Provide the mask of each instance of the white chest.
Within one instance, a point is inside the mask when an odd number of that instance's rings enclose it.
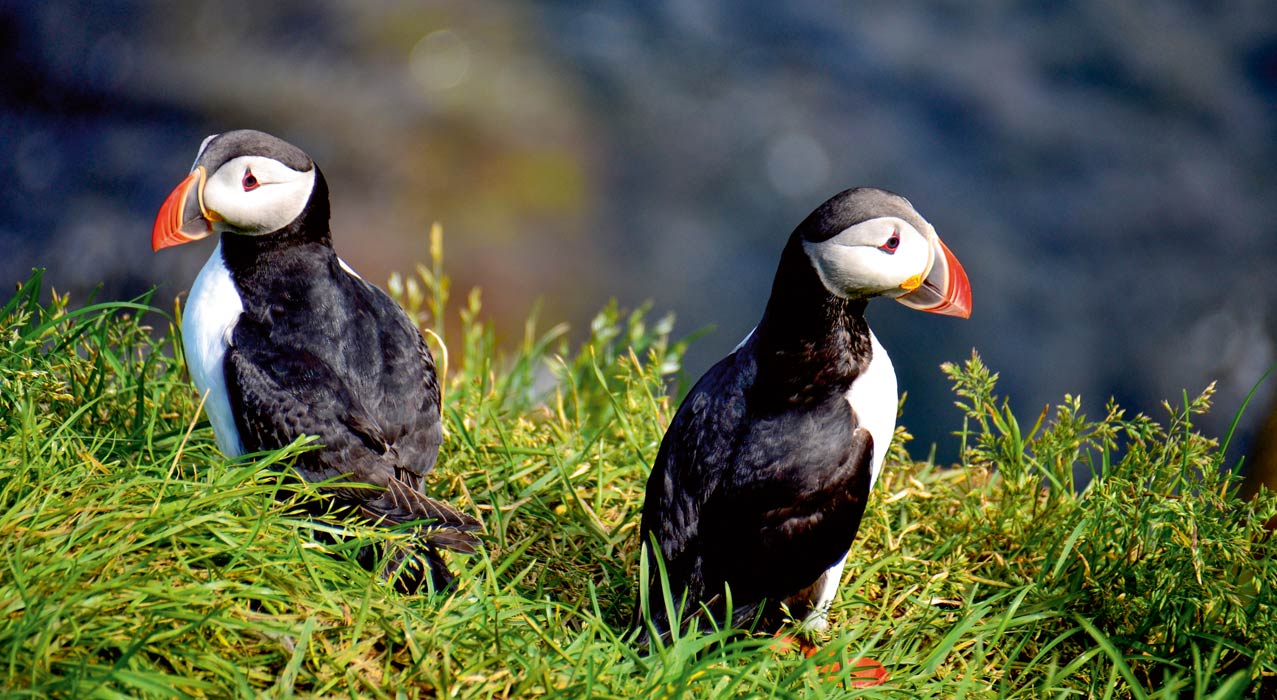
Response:
[[[870,336],[872,352],[872,358],[867,368],[855,381],[846,396],[861,425],[867,429],[872,437],[874,450],[871,465],[871,488],[878,478],[895,429],[898,401],[897,384],[893,366],[887,353],[876,337],[871,331]]]
[[[225,265],[220,242],[197,277],[191,289],[182,319],[183,345],[189,372],[196,389],[205,397],[205,408],[213,428],[219,449],[230,459],[243,455],[244,450],[231,410],[224,373],[223,362],[231,333],[243,309],[242,301]]]

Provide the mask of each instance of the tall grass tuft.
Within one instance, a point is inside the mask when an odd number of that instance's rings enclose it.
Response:
[[[1210,391],[1169,404],[1163,417],[1129,416],[1112,404],[1098,421],[1083,416],[1074,396],[1022,427],[978,356],[946,368],[965,419],[963,462],[954,469],[908,459],[903,428],[867,512],[823,649],[810,659],[768,651],[768,641],[704,628],[646,654],[627,637],[639,565],[636,531],[646,475],[674,406],[668,389],[681,385],[684,342],[672,340],[673,319],[607,305],[593,320],[586,341],[573,345],[563,324],[541,329],[534,315],[512,352],[502,353],[475,290],[451,311],[438,234],[429,266],[391,281],[391,289],[421,324],[448,341],[444,449],[428,487],[483,520],[485,548],[478,556],[452,558],[459,585],[451,594],[402,596],[353,561],[358,547],[404,534],[310,519],[294,504],[321,496],[306,488],[281,491],[278,475],[307,443],[228,461],[219,454],[182,365],[175,313],[153,307],[150,297],[75,307],[32,275],[0,310],[0,691],[4,697],[287,697],[626,698],[1039,697],[1194,698],[1270,697],[1277,677],[1276,565],[1262,524],[1277,513],[1277,498],[1238,502],[1215,441],[1196,432],[1193,418],[1209,408]],[[855,690],[823,667],[862,656],[877,658],[892,672],[886,685]]]

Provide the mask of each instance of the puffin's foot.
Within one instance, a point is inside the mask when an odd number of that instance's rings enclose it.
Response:
[[[793,635],[783,632],[779,632],[774,635],[774,640],[769,648],[773,653],[780,654],[784,654],[796,651],[801,653],[806,657],[812,656],[819,648],[804,636],[800,635]]]
[[[852,670],[847,685],[852,688],[863,688],[884,684],[889,678],[889,674],[883,665],[875,659],[859,658],[851,661]],[[782,633],[778,633],[771,647],[772,651],[779,654],[798,651],[810,659],[820,648],[804,638]],[[836,661],[817,668],[824,675],[826,681],[834,681],[842,669],[840,662]]]
[[[882,664],[876,660],[867,658],[858,658],[851,661],[851,669],[846,685],[851,688],[864,688],[884,684],[890,677],[888,672]],[[836,661],[818,668],[820,671],[826,674],[826,680],[834,680],[841,670],[841,664]]]

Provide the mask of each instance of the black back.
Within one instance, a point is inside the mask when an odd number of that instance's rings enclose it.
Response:
[[[317,169],[314,193],[300,216],[283,229],[266,235],[223,234],[222,255],[244,305],[223,362],[229,398],[244,448],[249,451],[279,448],[304,435],[316,435],[323,448],[301,454],[294,467],[309,482],[336,478],[375,485],[381,489],[333,487],[337,495],[372,519],[395,523],[422,519],[433,521],[420,538],[437,585],[450,577],[434,546],[472,553],[476,539],[467,532],[478,527],[476,519],[424,494],[423,478],[434,466],[442,439],[439,390],[434,361],[419,330],[399,305],[384,292],[343,269],[330,243],[328,189],[322,174]]]
[[[433,467],[442,438],[438,387],[434,363],[417,328],[397,304],[381,290],[342,269],[328,239],[327,190],[321,173],[316,176],[316,190],[304,213],[285,230],[262,236],[223,235],[222,252],[244,306],[225,359],[228,383],[239,389],[236,416],[246,450],[277,448],[303,433],[319,436],[327,449],[309,453],[298,466],[309,480],[321,480],[347,473],[358,480],[377,483],[392,475],[416,481]]]

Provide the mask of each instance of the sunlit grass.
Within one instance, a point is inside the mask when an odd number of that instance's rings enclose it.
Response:
[[[1193,431],[1192,418],[1208,406],[1209,394],[1177,400],[1160,419],[1125,415],[1115,406],[1099,421],[1081,416],[1071,396],[1026,427],[994,393],[996,377],[975,357],[946,369],[967,418],[963,464],[954,469],[909,461],[903,429],[871,501],[824,647],[811,659],[768,652],[769,640],[700,629],[646,655],[627,639],[639,564],[636,531],[646,475],[674,406],[666,390],[679,373],[683,344],[671,341],[672,320],[608,307],[598,315],[583,346],[571,347],[562,325],[543,332],[531,320],[516,350],[501,357],[475,292],[451,312],[437,244],[434,265],[390,286],[407,306],[442,336],[445,316],[460,313],[459,337],[449,337],[444,449],[429,488],[484,520],[485,548],[476,557],[452,557],[458,588],[448,595],[404,597],[353,562],[360,544],[403,535],[310,520],[289,505],[318,495],[280,491],[275,471],[306,445],[229,461],[220,456],[183,369],[172,316],[144,300],[72,308],[63,297],[40,303],[41,279],[35,275],[7,302],[0,318],[0,693],[6,697],[265,696],[646,698],[1003,697],[1221,698],[1272,694],[1277,673],[1276,566],[1261,525],[1277,512],[1271,495],[1252,505],[1234,501],[1217,444]],[[819,667],[868,655],[888,665],[892,679],[883,686],[849,690]]]

